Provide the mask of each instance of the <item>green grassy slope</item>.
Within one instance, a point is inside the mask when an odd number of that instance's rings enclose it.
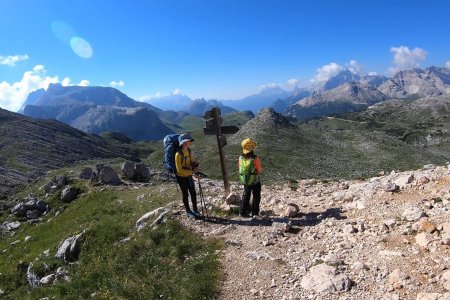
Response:
[[[212,299],[216,293],[220,272],[216,251],[220,246],[217,242],[204,240],[187,231],[174,221],[161,225],[155,230],[144,229],[137,233],[134,227],[136,221],[145,213],[174,200],[178,195],[174,184],[158,183],[158,187],[152,185],[138,189],[129,189],[124,186],[118,187],[92,187],[87,181],[73,180],[72,183],[83,190],[84,194],[73,203],[67,204],[60,203],[56,196],[49,199],[53,210],[39,224],[22,224],[14,236],[3,236],[0,242],[0,288],[5,292],[4,299],[39,299],[45,297],[60,299],[101,299]],[[86,230],[78,263],[67,265],[54,258],[59,243],[68,237],[79,233]],[[41,276],[53,273],[58,267],[63,266],[68,270],[72,281],[31,289],[26,281],[26,265],[33,262],[33,272]],[[43,181],[22,192],[22,196],[30,192],[43,196],[37,188]],[[13,220],[12,216],[2,215],[0,221]],[[138,195],[145,195],[144,200],[136,201]],[[24,242],[25,236],[31,236],[30,241]],[[43,254],[48,248],[49,256]],[[131,240],[121,242],[125,237]],[[56,210],[61,212],[55,215]]]
[[[256,152],[261,157],[264,171],[262,178],[266,183],[305,178],[338,179],[363,178],[375,176],[381,171],[416,169],[428,163],[443,164],[450,160],[450,116],[449,112],[450,97],[444,96],[411,101],[388,101],[362,112],[345,114],[333,117],[325,117],[289,126],[272,123],[268,118],[259,116],[240,126],[241,130],[233,136],[228,136],[228,145],[224,148],[228,164],[228,171],[231,180],[237,180],[237,160],[241,150],[240,143],[244,138],[250,137],[256,140],[258,144]],[[201,129],[191,130],[195,139],[193,150],[200,161],[202,170],[214,178],[221,178],[221,173],[216,140],[214,136],[204,136]],[[156,151],[145,160],[156,167],[160,166],[163,158],[162,148],[155,147]],[[236,121],[226,125],[236,125]]]

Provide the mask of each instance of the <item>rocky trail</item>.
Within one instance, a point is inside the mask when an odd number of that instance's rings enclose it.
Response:
[[[427,299],[450,299],[450,218],[450,176],[448,167],[429,165],[420,170],[386,175],[369,179],[365,181],[327,182],[304,180],[278,187],[262,187],[261,216],[257,218],[243,218],[234,213],[225,216],[209,211],[210,216],[215,215],[206,221],[188,219],[182,212],[174,215],[184,226],[206,238],[222,238],[226,247],[221,252],[224,276],[220,289],[219,299]],[[207,205],[221,206],[223,210],[229,210],[223,199],[216,196],[221,193],[220,182],[203,179],[203,190]],[[240,194],[240,186],[233,186],[235,192]]]

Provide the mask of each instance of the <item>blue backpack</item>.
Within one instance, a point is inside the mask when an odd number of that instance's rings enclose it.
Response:
[[[165,136],[163,141],[164,145],[164,160],[163,164],[166,170],[170,173],[176,173],[175,157],[175,153],[180,150],[178,138],[181,134],[171,134],[166,136]]]

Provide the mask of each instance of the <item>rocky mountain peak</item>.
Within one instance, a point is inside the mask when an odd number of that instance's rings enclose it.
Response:
[[[379,90],[391,98],[407,99],[408,98],[417,98],[450,94],[450,70],[446,68],[441,68],[433,66],[423,70],[418,68],[401,71],[396,74],[390,79],[384,83],[379,88]]]
[[[256,116],[256,121],[270,126],[271,125],[291,126],[290,125],[290,123],[288,119],[275,111],[273,108],[265,108],[261,110],[260,110]]]

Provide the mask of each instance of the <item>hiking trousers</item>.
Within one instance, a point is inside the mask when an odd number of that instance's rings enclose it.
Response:
[[[192,176],[184,177],[183,177],[176,175],[176,178],[182,192],[182,198],[184,206],[185,206],[186,212],[190,212],[191,210],[189,205],[189,201],[188,199],[190,194],[194,213],[195,212],[197,212],[197,203],[195,185]]]
[[[253,216],[258,215],[259,215],[260,210],[261,190],[261,184],[259,181],[257,184],[249,186],[250,185],[244,185],[244,191],[243,193],[242,200],[240,208],[240,214],[243,215],[248,215],[250,211],[249,203],[250,201],[251,196],[253,193],[253,198],[252,203],[251,212]]]

